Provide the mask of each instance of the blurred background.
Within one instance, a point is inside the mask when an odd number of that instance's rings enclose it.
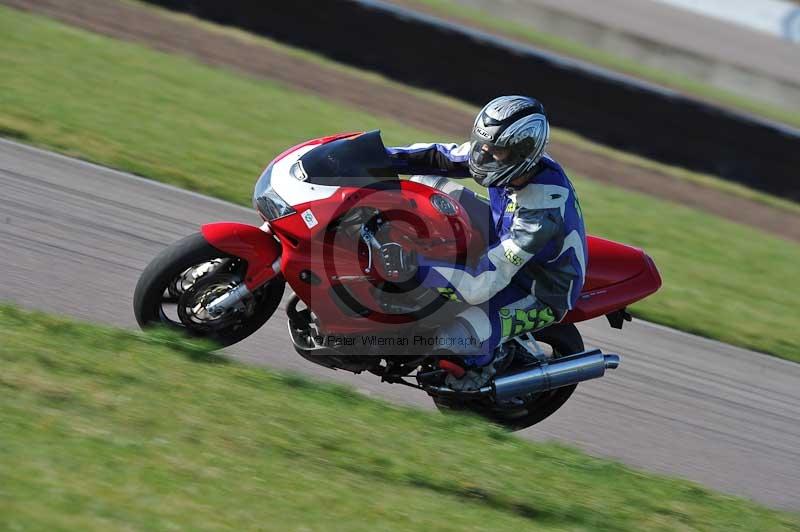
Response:
[[[483,426],[455,423],[426,431],[433,417],[385,406],[352,406],[355,393],[320,391],[304,380],[244,372],[223,417],[213,415],[227,381],[219,367],[169,366],[165,382],[130,358],[130,380],[108,363],[95,380],[84,378],[101,345],[119,345],[122,355],[140,348],[121,333],[83,329],[1,307],[11,340],[3,353],[14,385],[0,388],[16,416],[6,434],[18,462],[32,464],[23,476],[0,468],[15,487],[12,525],[56,524],[72,505],[82,510],[67,528],[136,522],[141,528],[204,527],[215,509],[227,508],[225,486],[236,485],[236,467],[248,475],[247,490],[277,499],[335,479],[364,497],[371,488],[389,503],[369,505],[369,519],[387,518],[401,529],[439,525],[395,511],[409,501],[427,508],[431,494],[472,507],[453,521],[462,530],[480,521],[574,529],[796,529],[800,495],[800,314],[794,282],[800,254],[800,4],[783,0],[294,0],[290,2],[187,0],[0,0],[0,212],[2,220],[0,301],[126,329],[134,326],[129,301],[137,275],[158,249],[216,218],[257,221],[249,209],[254,180],[275,155],[300,142],[336,132],[381,129],[387,145],[466,141],[477,109],[496,95],[518,93],[541,99],[554,127],[550,151],[574,180],[590,233],[644,248],[655,259],[665,281],[661,291],[629,309],[641,321],[619,334],[598,321],[580,328],[589,344],[621,350],[631,363],[602,383],[583,383],[564,412],[521,435],[527,440],[561,442],[555,446],[527,447]],[[291,352],[283,323],[271,323],[267,330],[231,354],[242,361],[331,378],[398,403],[429,407],[426,401],[364,379],[312,370]],[[690,484],[637,484],[637,472],[562,450],[562,443],[654,473],[677,476],[793,514],[780,513]],[[77,449],[96,444],[113,476],[91,476],[82,495],[58,491],[76,480],[76,471],[99,467],[91,455],[75,454],[77,467],[47,443],[61,437]],[[144,410],[149,394],[127,393],[143,416],[112,418],[121,406],[97,391],[142,381],[166,393],[170,400]],[[164,462],[143,463],[141,471],[171,471],[177,511],[142,503],[169,483],[157,474],[139,476],[119,458],[117,443],[132,453],[127,460],[158,455]],[[315,499],[292,501],[283,525],[308,521],[311,529],[330,527],[329,515],[304,512],[327,496],[313,491]],[[267,449],[277,465],[209,461],[209,444],[243,453]],[[539,486],[519,474],[537,466],[526,458],[495,476],[506,452],[547,457]],[[76,165],[24,146],[35,146],[176,187],[160,188],[98,168]],[[303,413],[284,398],[312,394],[325,411],[306,425],[294,423]],[[191,464],[154,451],[156,426],[193,458]],[[221,526],[255,527],[258,502],[247,498],[247,516],[227,509]],[[358,530],[361,507],[332,494],[346,528]],[[379,446],[393,447],[411,432],[422,435],[418,447],[387,458]],[[369,442],[385,408],[392,412],[393,436]],[[132,481],[130,497],[104,499],[108,486],[121,476]],[[513,490],[557,508],[549,513],[505,496]],[[252,411],[248,381],[273,391]],[[284,478],[282,468],[302,468],[309,462],[309,478]],[[195,391],[169,387],[186,377],[206,383]],[[59,504],[29,502],[24,493],[47,492]],[[447,439],[448,431],[479,442],[462,449]],[[59,373],[58,345],[77,358]],[[198,349],[167,338],[164,345],[183,354]],[[210,408],[181,417],[180,411],[193,400]],[[178,422],[147,423],[173,408]],[[290,414],[268,414],[270,401],[280,401]],[[281,488],[271,492],[258,478],[278,477]],[[189,486],[199,486],[202,511],[193,506]],[[58,417],[67,413],[76,421],[59,433]],[[266,438],[252,422],[254,418],[276,431]],[[477,481],[461,461],[481,464]],[[406,464],[416,460],[430,468],[422,475]],[[203,423],[225,428],[206,434]],[[581,500],[566,498],[567,485]]]

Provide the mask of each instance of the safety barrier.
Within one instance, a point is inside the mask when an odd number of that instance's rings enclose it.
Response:
[[[265,2],[257,0],[146,0],[216,22],[237,27],[326,55],[332,59],[370,70],[411,85],[427,88],[479,105],[498,95],[515,93],[532,95],[543,101],[553,124],[576,132],[594,141],[670,164],[713,174],[780,196],[800,201],[800,181],[796,176],[800,160],[800,130],[726,110],[649,83],[376,0],[293,0],[289,2]]]

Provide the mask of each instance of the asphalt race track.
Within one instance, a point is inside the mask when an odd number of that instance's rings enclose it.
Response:
[[[748,497],[774,507],[800,510],[800,365],[637,321],[617,332],[603,318],[580,326],[587,345],[622,354],[622,366],[602,379],[580,385],[575,395],[556,415],[521,435],[536,440],[552,439],[578,446],[592,454],[619,459],[630,465],[690,479],[723,491]],[[12,300],[23,306],[126,327],[135,327],[131,303],[133,289],[139,274],[151,257],[167,244],[194,231],[203,222],[226,220],[260,223],[258,217],[248,209],[72,159],[0,140],[0,300]],[[373,375],[356,376],[315,366],[293,353],[281,309],[260,332],[228,352],[241,360],[297,371],[350,384],[366,394],[430,408],[431,402],[423,393],[377,382]]]

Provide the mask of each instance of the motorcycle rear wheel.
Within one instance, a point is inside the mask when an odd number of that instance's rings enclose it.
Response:
[[[523,404],[513,408],[502,408],[496,405],[489,405],[475,401],[467,401],[444,397],[433,397],[434,402],[437,408],[444,413],[461,412],[469,411],[476,414],[513,431],[521,430],[540,422],[556,412],[569,398],[578,386],[575,384],[535,395]],[[534,333],[534,337],[539,344],[545,344],[551,346],[553,359],[559,358],[584,351],[584,344],[580,333],[573,324],[556,324]]]
[[[280,276],[270,281],[253,292],[246,310],[219,317],[204,315],[198,301],[206,301],[218,291],[240,283],[246,264],[243,260],[225,253],[211,246],[200,233],[195,233],[169,246],[156,256],[141,274],[134,293],[134,311],[137,322],[143,328],[159,324],[183,331],[190,335],[207,338],[225,347],[242,340],[256,331],[271,317],[280,303],[285,287],[285,280]],[[174,311],[168,308],[173,304],[178,308]]]

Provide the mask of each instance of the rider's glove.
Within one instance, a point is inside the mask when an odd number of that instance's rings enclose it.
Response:
[[[414,277],[418,268],[417,258],[415,252],[406,250],[399,244],[395,242],[390,242],[381,245],[379,259],[382,263],[383,267],[383,274],[386,280],[393,282],[401,283],[409,280]]]
[[[388,240],[389,228],[384,225],[372,237],[371,245],[374,251],[374,260],[381,276],[384,280],[396,283],[403,283],[413,278],[418,270],[418,265],[416,253],[405,249],[400,243]]]

